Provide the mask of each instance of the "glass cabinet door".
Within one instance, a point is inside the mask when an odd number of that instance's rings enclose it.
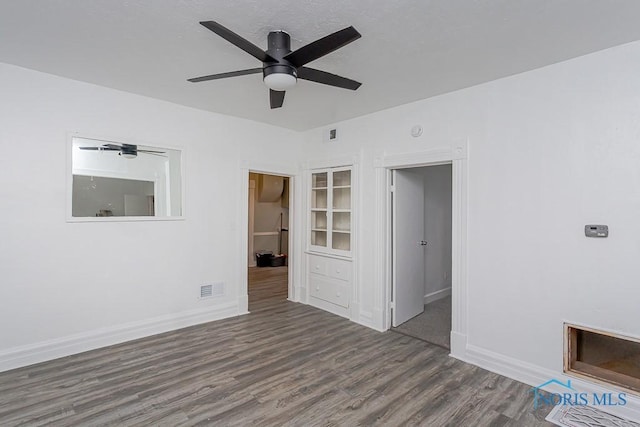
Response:
[[[337,168],[314,171],[311,175],[310,226],[310,244],[318,248],[324,248],[329,252],[338,253],[351,251],[351,231],[352,227],[351,196],[352,172],[350,168]]]
[[[326,172],[312,173],[311,204],[311,244],[315,246],[327,247],[328,235],[328,173]]]
[[[337,250],[350,251],[351,235],[351,169],[332,171],[332,237],[331,235],[332,248]]]

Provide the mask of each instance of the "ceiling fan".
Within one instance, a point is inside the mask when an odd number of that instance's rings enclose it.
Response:
[[[138,149],[138,145],[124,144],[119,145],[115,144],[105,144],[98,146],[79,147],[79,149],[84,150],[107,151],[118,151],[120,156],[131,159],[136,158],[138,153],[142,153],[164,157],[167,157],[161,155],[166,153],[165,152],[152,150]]]
[[[323,71],[303,66],[306,64],[330,53],[360,38],[361,34],[352,26],[346,28],[319,39],[292,52],[290,48],[290,35],[283,31],[273,31],[268,34],[268,49],[264,51],[252,43],[218,23],[214,21],[204,21],[200,24],[251,55],[263,63],[262,67],[222,73],[187,79],[192,83],[258,73],[262,72],[265,85],[270,89],[270,105],[271,109],[282,107],[286,90],[294,86],[299,78],[305,80],[346,89],[355,90],[362,86],[359,82]]]

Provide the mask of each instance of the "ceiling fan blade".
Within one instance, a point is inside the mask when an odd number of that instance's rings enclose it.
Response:
[[[104,149],[108,148],[112,149],[116,149],[118,150],[122,149],[122,147],[121,145],[111,144],[103,144],[101,147]]]
[[[285,95],[285,91],[277,91],[270,89],[270,105],[271,109],[279,108],[282,107],[284,100]]]
[[[361,34],[352,26],[336,32],[317,40],[294,51],[285,56],[284,59],[288,61],[297,68],[302,66],[312,61],[330,53],[360,38]]]
[[[246,75],[251,74],[260,73],[264,70],[261,68],[251,68],[253,69],[248,69],[231,72],[228,72],[210,75],[194,78],[188,79],[189,82],[199,82],[212,80],[225,78]]]
[[[137,152],[142,153],[147,153],[151,154],[155,153],[164,154],[166,153],[161,151],[150,150],[138,149]]]
[[[99,146],[101,147],[79,147],[79,149],[83,150],[87,150],[106,151],[121,151],[121,149],[119,148],[114,148],[103,146]]]
[[[316,69],[305,67],[300,67],[297,72],[297,77],[301,79],[323,84],[351,90],[357,90],[361,85],[361,83],[347,78]]]
[[[269,55],[262,49],[235,33],[215,21],[202,21],[200,24],[236,46],[263,62],[278,62],[274,58]]]

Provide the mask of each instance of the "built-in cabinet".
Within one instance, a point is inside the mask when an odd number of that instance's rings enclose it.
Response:
[[[338,314],[346,314],[349,307],[353,279],[352,268],[352,182],[352,167],[336,167],[310,170],[309,205],[309,220],[307,260],[307,279],[310,303]]]
[[[351,260],[346,260],[331,258],[320,255],[308,254],[309,276],[309,296],[346,308],[349,308],[349,298],[351,286]]]
[[[351,250],[351,168],[335,168],[313,171],[311,175],[310,232],[310,244],[311,250],[342,255],[349,255]]]

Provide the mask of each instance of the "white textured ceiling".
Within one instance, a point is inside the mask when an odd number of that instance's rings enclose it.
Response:
[[[620,44],[640,39],[640,0],[340,0],[312,1],[296,0],[0,0],[0,61],[66,77],[229,115],[237,116],[298,130],[305,130],[514,74]],[[268,31],[284,30],[292,36],[292,50],[351,24],[364,36],[351,44],[308,65],[363,82],[362,88],[354,92],[303,81],[287,93],[283,109],[269,110],[268,93],[258,74],[193,84],[185,79],[203,75],[261,66],[260,62],[198,24],[201,20],[216,20],[264,49]]]

